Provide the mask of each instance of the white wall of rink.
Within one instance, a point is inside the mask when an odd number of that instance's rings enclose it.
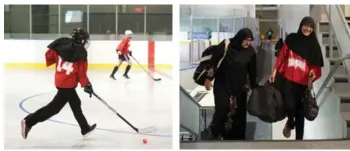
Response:
[[[4,40],[5,49],[11,48],[11,50],[4,51],[4,63],[45,63],[45,53],[47,50],[47,45],[53,41],[49,40]],[[88,55],[89,63],[94,64],[113,64],[118,62],[118,56],[115,50],[120,42],[121,41],[91,41],[88,50]],[[172,65],[172,53],[178,52],[173,49],[172,42],[156,41],[154,43],[154,65]],[[149,51],[149,41],[131,41],[131,49],[133,52],[133,56],[142,64],[148,64],[148,57],[152,51]]]

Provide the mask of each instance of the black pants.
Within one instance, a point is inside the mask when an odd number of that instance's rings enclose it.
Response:
[[[239,95],[236,95],[237,106],[235,114],[231,117],[232,121],[231,128],[229,131],[225,131],[225,124],[228,120],[228,115],[227,115],[230,109],[229,108],[230,96],[228,92],[223,85],[219,83],[215,83],[214,86],[213,93],[214,91],[215,110],[212,121],[211,126],[211,133],[216,136],[221,135],[224,139],[225,140],[245,140],[245,136],[247,119],[247,113],[246,104],[247,96],[247,92],[242,89],[242,91],[237,93]]]
[[[131,58],[127,55],[119,55],[119,60],[125,61],[129,61],[130,59]]]
[[[90,131],[90,126],[89,126],[85,117],[83,114],[81,107],[81,101],[79,97],[76,92],[75,88],[58,88],[58,91],[54,98],[50,103],[36,111],[36,112],[29,115],[25,118],[27,127],[31,127],[35,125],[40,122],[46,121],[46,120],[60,112],[61,110],[66,104],[68,102],[70,106],[75,118],[77,121],[81,129],[81,133]]]
[[[286,124],[289,128],[294,129],[295,127],[296,136],[296,140],[303,140],[304,130],[304,122],[303,105],[302,100],[307,87],[296,83],[291,82],[287,80],[286,81],[283,87],[283,95],[285,102],[285,106],[287,114],[288,119]]]

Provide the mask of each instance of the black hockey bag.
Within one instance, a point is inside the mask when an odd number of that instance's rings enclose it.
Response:
[[[204,86],[205,80],[207,78],[212,81],[214,78],[214,70],[218,69],[219,68],[221,63],[226,55],[227,49],[229,42],[229,40],[225,40],[225,48],[223,57],[221,58],[217,64],[217,65],[216,69],[214,69],[210,68],[209,63],[212,57],[213,51],[216,51],[217,47],[217,45],[214,45],[210,46],[203,51],[202,56],[200,60],[200,62],[194,73],[193,78],[195,83],[199,85]],[[209,76],[206,75],[211,75]]]

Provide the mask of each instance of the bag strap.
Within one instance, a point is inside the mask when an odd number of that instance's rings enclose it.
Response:
[[[228,50],[228,46],[230,42],[229,40],[225,39],[224,43],[225,41],[224,55],[223,56],[219,61],[217,65],[217,70],[219,68],[226,55]]]

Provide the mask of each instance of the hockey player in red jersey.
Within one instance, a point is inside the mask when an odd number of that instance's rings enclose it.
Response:
[[[81,101],[75,89],[78,85],[79,82],[82,88],[83,87],[85,92],[91,96],[93,92],[92,86],[87,76],[87,51],[85,47],[88,44],[89,36],[88,32],[80,28],[75,28],[72,33],[72,38],[63,37],[57,39],[48,45],[48,50],[45,55],[46,57],[46,65],[49,66],[56,64],[55,73],[55,85],[58,91],[53,99],[50,103],[33,113],[28,115],[21,122],[22,137],[26,139],[31,128],[38,123],[45,121],[59,112],[66,104],[68,102],[75,117],[81,129],[81,133],[84,137],[91,132],[96,128],[96,123],[90,126],[87,121],[82,111],[81,106]]]
[[[126,78],[129,79],[128,73],[131,68],[132,63],[130,59],[129,55],[132,56],[132,50],[131,52],[129,48],[130,46],[130,39],[132,38],[132,34],[133,34],[131,30],[126,30],[125,33],[125,37],[118,46],[116,50],[119,56],[119,64],[115,66],[110,76],[112,79],[116,80],[114,76],[114,75],[117,71],[119,67],[122,63],[124,61],[126,61],[128,64],[126,68],[125,73],[122,75]]]

